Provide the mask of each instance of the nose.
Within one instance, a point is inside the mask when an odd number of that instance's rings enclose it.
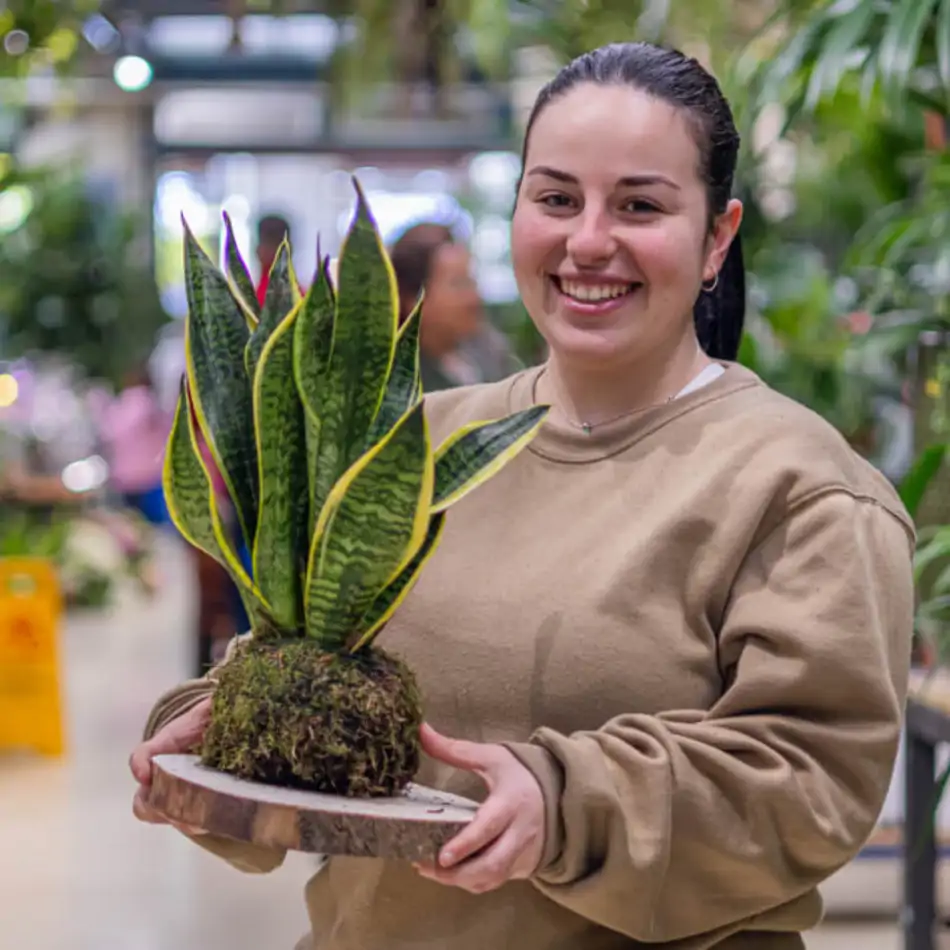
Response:
[[[617,244],[612,231],[612,223],[605,209],[588,204],[582,213],[572,218],[572,230],[567,239],[566,248],[568,254],[578,267],[600,265],[611,259],[617,250]]]

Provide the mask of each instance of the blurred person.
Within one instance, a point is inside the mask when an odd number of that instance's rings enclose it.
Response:
[[[259,303],[263,305],[269,283],[269,275],[281,244],[285,240],[292,241],[289,222],[283,216],[276,214],[269,214],[260,218],[257,227],[257,241],[256,254],[260,269],[260,275],[257,288],[257,295]]]
[[[127,372],[123,377],[119,394],[115,398],[99,400],[97,416],[99,436],[110,471],[110,485],[128,506],[138,511],[151,523],[156,525],[167,524],[169,519],[162,483],[165,449],[173,417],[161,407],[147,364],[143,362]]]
[[[423,387],[428,392],[503,378],[518,367],[505,338],[487,319],[473,273],[471,253],[464,245],[455,241],[449,228],[440,224],[421,223],[409,229],[393,245],[390,252],[398,286],[401,323],[409,316],[424,290],[424,299],[420,330],[420,357]]]
[[[512,258],[521,299],[550,349],[545,362],[503,380],[433,394],[425,405],[435,445],[465,424],[539,406],[551,407],[534,440],[497,476],[452,507],[442,542],[385,630],[385,645],[413,670],[426,710],[418,783],[478,800],[475,818],[429,861],[333,856],[305,887],[311,931],[298,946],[318,950],[634,950],[805,950],[804,934],[822,920],[821,885],[856,856],[874,829],[891,782],[902,726],[914,615],[914,525],[892,485],[819,416],[776,391],[737,361],[745,314],[745,275],[739,232],[744,206],[732,195],[740,143],[733,113],[716,80],[693,58],[653,44],[618,42],[569,62],[540,92],[528,120],[512,226]],[[132,807],[142,821],[165,822],[148,804],[152,756],[191,750],[208,727],[217,675],[173,689],[156,703],[130,764],[139,786]],[[283,851],[184,828],[194,842],[246,872],[271,872],[285,860]]]

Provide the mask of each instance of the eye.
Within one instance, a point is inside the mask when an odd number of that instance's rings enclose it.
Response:
[[[561,209],[570,208],[573,203],[573,199],[569,196],[562,193],[550,193],[539,196],[538,202],[546,207],[554,209]]]
[[[622,210],[628,213],[639,214],[653,214],[661,212],[661,208],[653,202],[646,199],[638,198],[626,200],[622,205]]]

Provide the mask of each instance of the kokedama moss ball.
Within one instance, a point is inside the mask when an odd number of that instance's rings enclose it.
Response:
[[[421,702],[413,676],[405,664],[374,646],[354,655],[325,653],[306,639],[276,643],[250,639],[221,670],[202,750],[202,764],[246,779],[351,797],[391,796],[404,789],[417,772],[420,761],[419,729],[422,721]]]

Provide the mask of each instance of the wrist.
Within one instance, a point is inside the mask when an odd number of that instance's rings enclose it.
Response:
[[[542,873],[557,861],[563,849],[564,835],[560,804],[563,792],[564,782],[563,770],[553,755],[546,749],[539,745],[530,743],[501,743],[533,775],[541,791],[545,810],[545,837],[542,855],[534,874]]]

